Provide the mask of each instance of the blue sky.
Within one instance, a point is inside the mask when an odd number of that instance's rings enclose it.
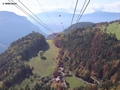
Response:
[[[73,13],[76,1],[76,0],[19,0],[23,3],[24,3],[32,12],[37,13],[43,12],[42,6],[43,7],[45,11],[61,11],[66,12]],[[88,7],[85,12],[85,14],[87,13],[91,13],[97,11],[101,11],[116,12],[120,12],[120,0],[91,0],[91,1]],[[0,11],[4,11],[3,10],[7,11],[11,11],[16,13],[20,15],[26,15],[23,13],[13,5],[4,5],[2,4],[9,1],[7,0],[0,0]],[[78,13],[80,11],[81,7],[83,4],[85,0],[79,0],[77,10]],[[19,5],[25,9],[20,3],[18,0],[12,0],[15,2]],[[41,3],[42,7],[38,4],[38,1]]]

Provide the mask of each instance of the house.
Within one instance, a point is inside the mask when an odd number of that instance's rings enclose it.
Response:
[[[58,76],[59,77],[55,78],[55,81],[58,82],[60,81],[60,77]]]
[[[63,67],[59,67],[59,70],[63,72],[64,70],[64,68]]]

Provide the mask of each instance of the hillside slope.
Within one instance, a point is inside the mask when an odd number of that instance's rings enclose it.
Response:
[[[41,34],[45,34],[39,29],[40,28],[36,26],[29,21],[26,17],[22,16],[20,16],[12,12],[4,11],[0,11],[0,22],[1,20],[0,25],[0,43],[5,46],[6,47],[4,47],[0,45],[0,52],[1,50],[0,54],[2,52],[9,47],[10,43],[11,43],[19,38],[20,38],[32,32],[33,31],[40,32]]]
[[[53,57],[54,58],[57,56],[58,52],[58,48],[56,48],[52,42],[52,40],[48,40],[46,41],[49,45],[49,49],[45,51],[41,59],[40,53],[41,49],[37,54],[37,56],[33,57],[28,61],[26,63],[32,68],[34,68],[32,71],[33,74],[28,78],[26,78],[21,82],[18,84],[17,82],[14,88],[18,90],[19,89],[23,88],[23,89],[27,86],[25,85],[29,85],[30,89],[31,90],[34,88],[36,88],[36,87],[34,87],[37,81],[38,85],[37,87],[39,88],[39,90],[45,90],[47,89],[42,89],[43,85],[44,87],[45,85],[49,80],[50,78],[51,80],[52,74],[56,66],[56,62],[55,58],[53,61]],[[35,90],[37,89],[33,89]]]
[[[48,49],[49,47],[47,43],[46,42],[45,37],[38,33],[34,32],[31,33],[26,36],[21,38],[22,39],[18,39],[18,40],[13,42],[10,46],[4,53],[0,54],[0,81],[3,81],[3,85],[8,86],[6,87],[10,87],[17,83],[18,83],[18,81],[23,79],[27,77],[32,74],[32,69],[29,65],[24,62],[28,61],[31,58],[38,55],[37,54],[40,50],[44,50],[43,51]]]
[[[106,22],[102,22],[97,24],[97,27],[101,28],[104,32],[111,33],[115,33],[117,38],[120,40],[120,20],[114,20],[116,21]]]
[[[93,82],[93,81],[91,78],[97,79],[95,80],[99,82],[97,83],[100,84],[100,88],[106,89],[108,90],[111,88],[116,87],[119,85],[120,77],[120,41],[117,39],[115,34],[109,34],[104,32],[99,28],[92,28],[94,29],[88,28],[89,29],[82,28],[80,28],[70,32],[66,35],[62,34],[63,35],[58,35],[54,40],[55,45],[61,49],[58,56],[60,62],[63,62],[64,66],[65,69],[71,71],[75,76],[83,79],[89,82]]]
[[[95,26],[97,24],[90,22],[80,22],[76,24],[74,24],[72,25],[63,31],[65,33],[70,31],[71,30],[79,28],[86,28]]]

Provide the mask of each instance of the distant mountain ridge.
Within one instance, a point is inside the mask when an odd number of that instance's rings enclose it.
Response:
[[[61,32],[65,30],[65,32],[67,28],[68,30],[70,26],[71,28],[70,24],[71,26],[72,15],[74,14],[65,12],[53,11],[49,12],[51,11],[47,12],[47,13],[53,21],[55,24],[55,26],[51,21],[47,16],[45,12],[40,13],[36,14],[40,19],[46,23],[49,27],[53,29],[53,31],[57,32]],[[118,20],[120,19],[120,13],[107,12],[97,11],[98,12],[88,13],[90,14],[85,14],[83,15],[78,23],[85,22],[99,23],[100,22],[108,22]],[[78,14],[75,14],[75,17],[73,23],[74,25],[76,22],[76,20],[78,16]],[[43,30],[45,29],[40,26],[38,27],[42,28]],[[55,27],[56,24],[57,28]],[[36,23],[33,21],[32,21],[32,22]]]
[[[69,27],[62,32],[67,32],[73,29],[82,28],[90,27],[91,25],[91,27],[95,26],[95,23],[89,22],[81,22],[74,24]]]
[[[99,12],[95,12],[88,14],[86,14],[82,16],[81,21],[86,21],[84,22],[88,21],[95,22],[95,23],[102,22],[109,22],[115,20],[120,19],[120,13],[107,12],[97,11]]]
[[[85,14],[81,17],[80,22],[94,22],[95,23],[109,21],[107,22],[114,20],[120,19],[120,13],[108,12],[98,11],[96,12]],[[62,12],[54,11],[50,11],[52,12],[47,12],[47,13],[51,18],[54,22],[56,22],[57,25],[60,21],[64,23],[62,24],[65,24],[70,25],[71,19],[72,21],[72,16],[73,14],[72,13]],[[47,23],[51,23],[51,22],[48,18],[44,12],[42,13],[35,14],[38,16]],[[78,14],[75,14],[74,20],[73,23],[75,23],[77,18],[78,18]]]
[[[46,39],[52,40],[60,33],[52,33],[54,34],[50,34]]]
[[[66,33],[74,29],[80,28],[84,28],[92,26],[90,27],[92,27],[96,25],[95,23],[89,22],[80,22],[76,24],[74,24],[72,25],[60,33],[65,33]],[[50,34],[47,38],[48,39],[54,39],[59,33],[52,33],[54,34]],[[75,25],[76,25],[76,26],[75,27]]]
[[[49,12],[51,11],[47,12],[47,14],[50,16],[48,17],[45,12],[40,13],[36,14],[39,18],[43,21],[51,28],[56,32],[58,32],[62,31],[67,28],[71,25],[72,15],[74,14],[65,12],[53,11]],[[95,23],[104,22],[108,21],[106,22],[113,21],[119,19],[120,19],[120,13],[106,12],[99,11],[91,13],[87,14],[84,14],[81,18],[79,22],[91,22]],[[75,24],[78,17],[78,14],[75,14],[73,22],[73,24]],[[42,28],[41,26],[38,27]],[[50,19],[51,17],[52,21]],[[33,21],[32,21],[32,22],[36,23]],[[56,24],[57,28],[55,26]],[[54,25],[53,23],[54,21]]]
[[[1,20],[0,25],[0,43],[5,46],[7,46],[7,47],[3,49],[3,46],[2,48],[0,44],[0,51],[2,52],[9,46],[12,41],[17,40],[17,39],[22,37],[28,34],[33,31],[40,32],[40,33],[45,35],[40,29],[40,28],[31,23],[26,17],[22,16],[20,16],[12,12],[4,11],[0,11],[0,22]]]

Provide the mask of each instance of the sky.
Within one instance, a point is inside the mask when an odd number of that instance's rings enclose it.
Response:
[[[18,5],[26,10],[22,4],[19,2],[21,2],[34,13],[37,14],[35,13],[39,13],[44,12],[45,9],[46,13],[48,11],[60,11],[65,12],[72,13],[74,12],[74,8],[77,0],[13,0]],[[91,0],[84,14],[89,13],[95,12],[96,11],[100,11],[115,12],[120,12],[120,0]],[[13,1],[11,0],[0,0],[0,11],[11,11],[16,13],[17,14],[24,16],[26,16],[25,14],[13,5],[12,4],[10,5],[5,5],[4,3],[11,1]],[[78,0],[78,4],[77,8],[76,13],[79,13],[82,6],[85,0]],[[42,7],[40,5],[41,3]]]
[[[76,3],[77,0],[0,0],[0,11],[10,11],[22,16],[26,16],[30,21],[33,19],[30,20],[29,16],[28,16],[25,14],[14,5],[13,4],[7,5],[4,3],[9,3],[13,2],[20,6],[22,8],[26,11],[30,13],[24,6],[25,4],[25,6],[35,14],[39,14],[38,13],[55,11],[62,12],[71,13],[73,14]],[[92,13],[98,11],[111,12],[120,13],[120,0],[90,0],[90,3],[89,4],[87,8],[84,13],[85,14]],[[89,0],[78,0],[78,4],[77,6],[76,13],[78,13],[79,14],[82,7],[85,1],[88,2]],[[60,26],[62,27],[57,30],[59,31],[67,27],[65,26],[61,25],[61,22],[61,20],[57,20],[60,21],[59,25]],[[42,18],[40,18],[42,21],[47,24],[48,23],[43,21],[45,20]],[[41,28],[38,24],[35,25],[39,26]],[[54,20],[53,20],[54,22],[56,21]],[[48,34],[49,32],[49,31],[47,32]],[[70,20],[72,17],[71,15],[71,17]],[[24,5],[22,5],[23,3]],[[45,33],[46,31],[47,31],[46,29]]]

